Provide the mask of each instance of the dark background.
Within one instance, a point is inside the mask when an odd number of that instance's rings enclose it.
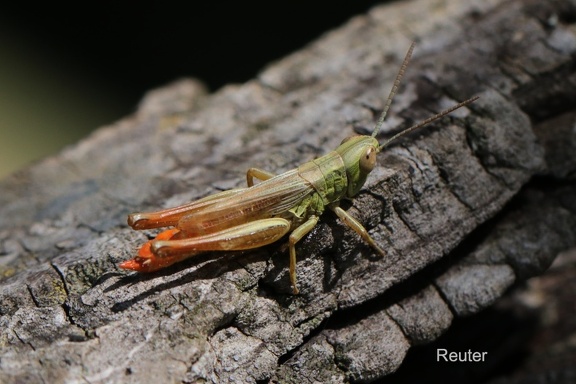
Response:
[[[99,126],[111,123],[132,112],[146,91],[182,77],[194,77],[202,80],[213,91],[228,83],[241,83],[250,79],[269,63],[299,49],[323,33],[337,27],[355,15],[363,13],[379,2],[374,0],[339,0],[330,2],[306,1],[243,2],[236,1],[139,3],[134,4],[106,1],[93,5],[86,3],[70,6],[41,3],[33,5],[20,2],[0,6],[0,178],[36,159],[58,151],[65,145],[77,141]]]

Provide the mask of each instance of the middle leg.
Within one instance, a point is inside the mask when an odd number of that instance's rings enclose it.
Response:
[[[269,179],[275,176],[274,174],[264,170],[257,168],[250,168],[247,172],[247,183],[248,187],[252,187],[254,184],[254,178],[264,181]]]
[[[293,289],[293,293],[298,295],[299,291],[297,287],[296,274],[296,257],[295,244],[300,240],[315,227],[318,222],[319,218],[318,216],[311,216],[308,220],[299,226],[293,231],[289,237],[290,268],[290,278]]]

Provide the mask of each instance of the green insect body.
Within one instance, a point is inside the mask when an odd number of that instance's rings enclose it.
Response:
[[[312,230],[327,207],[331,210],[377,252],[384,257],[385,252],[372,238],[363,225],[338,206],[342,199],[356,196],[376,164],[377,154],[395,139],[474,101],[476,98],[469,99],[395,135],[380,145],[376,138],[413,50],[412,44],[397,76],[382,114],[371,136],[364,135],[345,138],[337,149],[321,157],[303,164],[297,168],[275,176],[267,171],[252,168],[247,171],[247,188],[238,188],[215,194],[185,205],[155,212],[130,214],[127,222],[133,229],[144,229],[164,227],[176,227],[165,231],[143,245],[134,259],[123,262],[119,267],[142,272],[152,272],[203,252],[253,249],[275,242],[289,233],[290,278],[294,294],[298,293],[296,281],[296,255],[295,244]],[[254,186],[254,178],[262,181]]]

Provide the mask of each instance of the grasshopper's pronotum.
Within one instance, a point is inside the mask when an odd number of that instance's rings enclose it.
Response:
[[[247,171],[247,188],[239,188],[221,192],[181,206],[155,212],[130,214],[127,223],[136,230],[171,226],[176,228],[166,230],[142,246],[134,259],[121,263],[119,267],[142,272],[151,272],[168,266],[202,252],[254,249],[277,241],[289,232],[290,278],[294,293],[298,293],[296,281],[296,243],[314,228],[326,207],[333,211],[344,223],[352,229],[379,254],[385,255],[384,251],[372,238],[362,225],[338,205],[343,198],[352,198],[359,192],[376,163],[376,154],[396,139],[474,101],[477,97],[469,99],[402,131],[380,144],[376,138],[410,59],[414,47],[412,43],[403,62],[381,115],[371,135],[352,136],[344,139],[336,150],[277,176],[260,169],[252,168]],[[255,178],[263,181],[254,186]]]

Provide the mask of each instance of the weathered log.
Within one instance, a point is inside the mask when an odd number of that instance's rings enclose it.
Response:
[[[0,381],[59,382],[147,382],[151,376],[162,382],[369,382],[396,371],[411,346],[432,341],[448,329],[454,318],[473,314],[493,304],[511,285],[544,272],[560,251],[576,246],[576,173],[574,124],[576,91],[574,20],[576,9],[567,2],[501,1],[484,2],[415,0],[377,7],[264,70],[255,80],[207,95],[195,80],[185,80],[148,94],[136,114],[100,130],[76,145],[9,178],[0,184],[0,285]],[[349,133],[371,129],[411,39],[419,43],[385,128],[387,135],[475,94],[481,97],[476,103],[389,147],[358,197],[346,207],[388,252],[388,258],[375,257],[372,250],[328,213],[317,228],[298,245],[298,276],[301,295],[291,296],[285,249],[278,243],[253,252],[206,254],[151,275],[130,274],[118,269],[153,232],[138,233],[125,226],[126,213],[176,205],[216,191],[242,185],[246,169],[254,166],[280,173],[335,148]]]

